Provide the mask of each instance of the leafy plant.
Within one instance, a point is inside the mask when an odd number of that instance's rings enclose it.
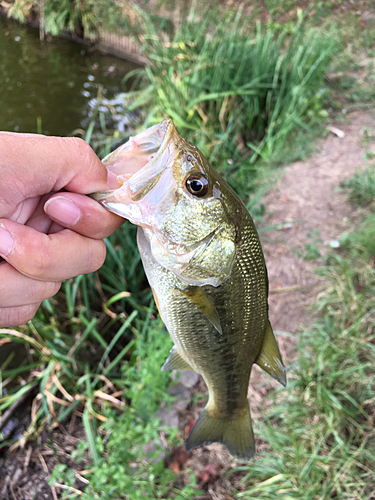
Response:
[[[88,38],[95,40],[98,34],[98,28],[104,23],[108,29],[111,28],[123,27],[127,25],[126,15],[119,5],[109,0],[41,0],[37,1],[21,0],[14,0],[11,8],[9,11],[9,16],[24,22],[36,13],[39,18],[39,25],[41,30],[56,36],[67,30],[74,35]]]
[[[160,371],[160,367],[167,356],[172,345],[170,340],[166,341],[166,333],[159,320],[157,327],[149,328],[138,335],[132,359],[122,365],[122,372],[128,404],[120,414],[109,407],[102,413],[105,420],[98,432],[89,442],[93,463],[90,473],[86,477],[89,483],[82,498],[130,499],[143,498],[146,494],[159,499],[168,492],[173,499],[178,497],[173,493],[175,476],[170,469],[165,469],[164,458],[167,450],[160,438],[160,421],[154,417],[162,399],[166,400],[165,386],[169,375]],[[59,466],[54,471],[51,481],[63,482],[69,492],[69,499],[75,484],[75,479],[68,470]],[[174,429],[165,429],[164,433],[168,434],[168,449],[180,441]],[[183,491],[179,491],[180,498],[188,498],[188,491],[194,490],[195,480]],[[75,456],[86,455],[85,445],[76,451]]]
[[[358,245],[347,245],[347,253],[343,256],[332,253],[319,272],[326,280],[326,288],[318,295],[315,305],[315,312],[321,316],[312,327],[302,332],[299,347],[299,358],[296,368],[288,378],[288,393],[275,391],[270,396],[274,404],[258,425],[260,434],[267,444],[267,449],[254,464],[238,468],[244,475],[242,482],[243,491],[238,494],[238,498],[249,499],[275,500],[279,498],[313,500],[317,498],[327,500],[334,498],[367,500],[372,495],[375,478],[375,435],[373,425],[375,415],[374,380],[375,351],[373,343],[375,311],[374,305],[375,281],[375,271],[366,254],[358,252]],[[369,172],[363,172],[344,184],[351,188],[355,199],[361,201],[368,200]],[[357,242],[359,233],[357,228],[350,239]],[[374,214],[370,213],[368,217],[374,223]],[[363,182],[365,190],[360,190]]]
[[[322,243],[320,236],[319,230],[313,228],[307,235],[309,242],[304,244],[303,252],[293,248],[293,252],[297,254],[301,258],[308,260],[313,260],[318,259],[321,255],[319,249]]]
[[[211,161],[218,162],[222,169],[229,169],[222,160],[229,158],[233,160],[233,168],[242,166],[245,172],[251,170],[250,165],[259,157],[270,159],[273,153],[284,144],[293,129],[301,127],[308,128],[307,122],[323,114],[322,99],[324,95],[323,76],[337,46],[333,29],[326,33],[307,29],[301,16],[289,38],[284,31],[277,35],[258,24],[256,34],[252,35],[249,26],[249,21],[240,9],[236,15],[228,13],[224,17],[217,11],[211,10],[198,19],[193,5],[186,20],[177,29],[171,39],[167,39],[158,32],[147,13],[142,13],[144,20],[143,51],[152,63],[144,70],[145,80],[150,85],[140,93],[140,99],[151,96],[147,103],[151,108],[149,121],[154,122],[162,118],[161,112],[171,116],[182,134],[189,137],[205,154],[209,152]]]

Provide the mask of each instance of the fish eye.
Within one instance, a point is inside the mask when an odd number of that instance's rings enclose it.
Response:
[[[202,197],[206,195],[208,191],[209,185],[207,178],[203,175],[199,173],[200,174],[193,174],[189,176],[186,182],[186,187],[189,192],[193,195],[198,197]]]

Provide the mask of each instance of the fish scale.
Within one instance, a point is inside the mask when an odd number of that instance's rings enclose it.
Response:
[[[174,343],[172,351],[161,370],[193,369],[203,377],[209,392],[209,400],[190,433],[186,443],[187,451],[205,443],[220,442],[237,458],[248,459],[254,455],[254,439],[247,393],[252,365],[256,363],[282,384],[286,383],[285,371],[268,316],[268,285],[267,272],[259,238],[250,214],[238,196],[211,166],[198,149],[178,134],[171,120],[166,120],[138,135],[106,158],[104,164],[126,182],[117,190],[92,195],[107,209],[125,217],[139,226],[137,239],[143,265],[159,311]],[[137,156],[139,150],[144,160],[144,167],[126,180],[121,169]]]

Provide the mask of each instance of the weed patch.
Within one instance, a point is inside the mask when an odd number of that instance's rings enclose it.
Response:
[[[357,172],[352,178],[345,181],[340,185],[349,191],[349,198],[355,203],[365,205],[372,204],[375,199],[375,167],[373,166],[368,168],[362,172]]]

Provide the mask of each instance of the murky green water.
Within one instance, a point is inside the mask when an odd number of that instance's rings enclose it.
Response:
[[[125,74],[137,66],[133,63],[121,60],[113,56],[89,51],[87,47],[65,39],[40,42],[38,30],[28,26],[24,26],[0,16],[0,130],[27,132],[37,132],[37,118],[41,119],[42,133],[52,135],[70,135],[74,130],[87,127],[88,122],[87,118],[90,108],[90,100],[96,97],[99,86],[103,86],[105,96],[110,98],[122,90],[121,81]]]

